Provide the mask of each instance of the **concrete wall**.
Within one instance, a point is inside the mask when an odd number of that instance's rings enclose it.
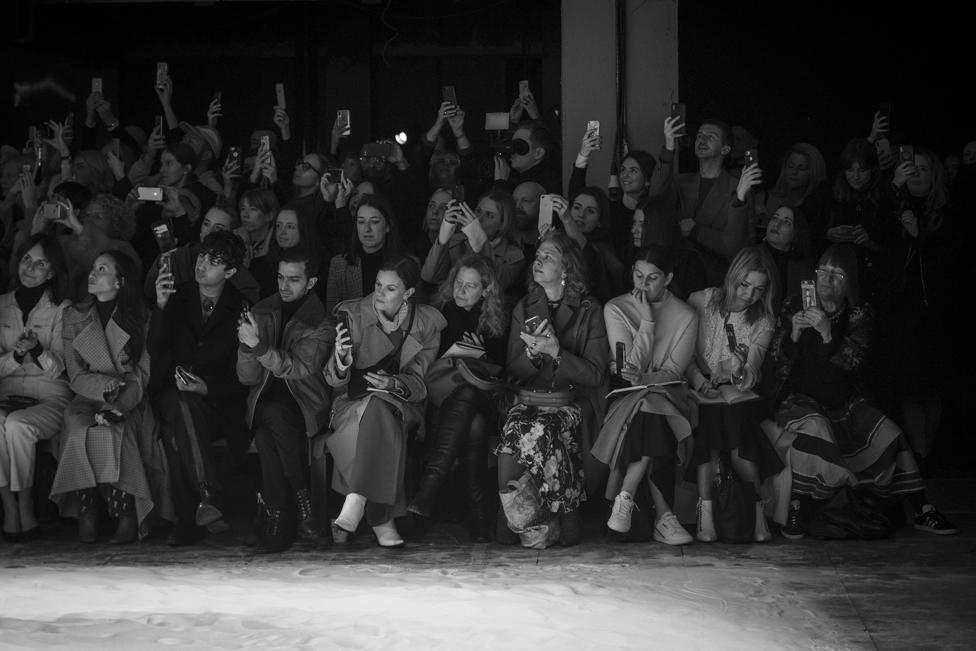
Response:
[[[562,0],[562,118],[563,170],[567,182],[587,120],[599,119],[605,147],[590,158],[588,183],[606,187],[616,129],[616,42],[614,5],[618,4],[626,16],[626,67],[624,80],[627,93],[627,138],[631,149],[646,149],[656,155],[663,142],[661,130],[671,102],[678,100],[678,0]]]

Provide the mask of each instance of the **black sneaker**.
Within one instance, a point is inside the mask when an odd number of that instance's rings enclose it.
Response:
[[[918,530],[940,535],[950,535],[959,533],[958,528],[950,522],[939,512],[934,507],[928,506],[929,510],[923,512],[915,517],[914,528]]]
[[[803,521],[800,502],[797,500],[792,500],[790,504],[786,524],[781,527],[781,532],[784,537],[791,540],[796,540],[803,539],[806,534],[806,528]]]

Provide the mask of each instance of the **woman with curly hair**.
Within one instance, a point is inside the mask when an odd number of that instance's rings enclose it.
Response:
[[[446,395],[436,395],[435,384],[428,382],[428,397],[439,406],[431,438],[427,464],[421,479],[419,488],[408,509],[411,513],[427,518],[433,514],[439,488],[462,452],[467,475],[469,514],[469,533],[475,542],[488,542],[487,481],[488,437],[496,433],[499,417],[498,406],[492,394],[468,382],[463,382],[445,390]],[[428,379],[452,363],[451,357],[460,346],[466,351],[464,359],[475,367],[497,369],[495,374],[499,374],[505,361],[506,332],[508,325],[495,269],[491,262],[482,256],[472,254],[464,257],[456,263],[438,292],[444,303],[440,309],[448,324],[442,333],[438,359],[428,372]],[[467,357],[467,353],[479,360],[477,364]]]
[[[508,343],[508,375],[522,386],[515,404],[506,416],[500,444],[497,448],[499,488],[503,493],[531,482],[538,491],[541,515],[551,531],[559,530],[559,542],[565,546],[579,543],[581,536],[580,504],[586,499],[582,461],[592,445],[588,437],[599,430],[603,417],[610,353],[601,305],[588,295],[582,254],[576,242],[563,232],[550,230],[540,241],[532,267],[527,295],[514,307]],[[499,513],[495,538],[501,544],[515,544],[519,539],[509,520],[506,510]]]

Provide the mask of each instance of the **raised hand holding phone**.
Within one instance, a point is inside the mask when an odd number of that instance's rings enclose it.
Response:
[[[251,348],[257,347],[260,342],[260,337],[257,325],[254,321],[247,305],[245,304],[242,309],[238,329],[238,338],[239,342]]]
[[[351,339],[349,314],[346,312],[339,312],[337,316],[336,334],[334,354],[336,365],[347,368],[351,365],[353,360],[352,353],[352,343]]]

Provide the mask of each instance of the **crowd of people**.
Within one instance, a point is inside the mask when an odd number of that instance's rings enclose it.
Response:
[[[888,140],[886,116],[876,113],[868,137],[852,137],[832,167],[814,144],[797,143],[784,152],[775,180],[738,143],[744,128],[707,118],[693,131],[676,116],[664,120],[661,152],[625,151],[618,165],[619,186],[605,189],[587,180],[589,157],[604,144],[598,130],[587,126],[564,191],[556,127],[543,118],[529,89],[519,89],[506,138],[485,149],[467,138],[464,109],[446,100],[416,144],[381,140],[347,152],[347,125],[337,116],[327,151],[303,150],[283,106],[272,107],[275,130],[255,129],[245,146],[225,146],[219,95],[209,103],[206,124],[181,122],[172,107],[173,79],[163,75],[156,84],[160,116],[152,129],[124,124],[99,91],[87,96],[82,120],[47,121],[23,147],[3,146],[1,270],[9,289],[0,298],[0,469],[4,540],[23,543],[42,535],[35,503],[35,467],[42,452],[58,461],[49,496],[62,518],[76,518],[80,541],[96,542],[111,518],[111,544],[141,540],[158,527],[171,545],[190,545],[228,528],[228,476],[248,471],[248,454],[258,453],[256,536],[258,552],[282,552],[299,539],[326,536],[339,545],[368,527],[381,547],[400,547],[462,501],[472,541],[540,547],[581,542],[584,513],[598,513],[612,536],[676,545],[715,541],[731,515],[718,503],[716,478],[728,473],[752,490],[748,518],[752,542],[805,537],[810,520],[846,487],[870,492],[894,520],[937,535],[958,530],[926,497],[923,470],[940,427],[946,374],[949,279],[962,271],[960,218],[971,208],[976,140],[946,165],[931,149]],[[696,523],[690,532],[677,515],[676,488],[686,482],[697,491]],[[335,510],[320,503],[329,487],[344,498]],[[694,156],[696,171],[679,171],[682,156]]]

